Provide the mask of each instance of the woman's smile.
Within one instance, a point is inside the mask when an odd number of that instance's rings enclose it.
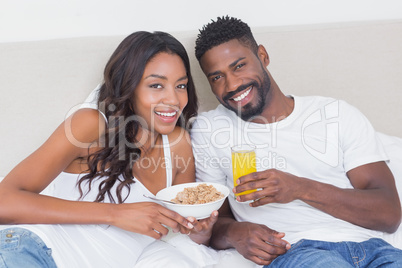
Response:
[[[156,117],[157,118],[163,122],[168,123],[176,123],[176,122],[178,118],[179,114],[177,110],[172,110],[170,111],[155,111]]]

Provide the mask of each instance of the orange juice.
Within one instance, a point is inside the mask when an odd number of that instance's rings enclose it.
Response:
[[[233,180],[235,188],[237,185],[236,180],[240,177],[256,171],[256,160],[255,147],[252,145],[239,145],[232,147],[232,154],[231,152],[232,158]],[[250,193],[256,191],[256,189],[252,190],[249,190],[236,194],[236,196]]]

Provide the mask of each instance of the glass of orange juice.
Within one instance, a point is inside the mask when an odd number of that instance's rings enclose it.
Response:
[[[250,144],[239,144],[241,145],[236,145],[231,148],[232,166],[234,187],[238,186],[236,182],[239,177],[240,177],[256,171],[256,159],[255,146]],[[257,190],[255,189],[249,190],[236,194],[235,197],[242,195],[248,194]]]

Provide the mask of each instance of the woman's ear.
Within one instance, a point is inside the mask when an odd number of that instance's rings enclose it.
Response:
[[[266,67],[268,66],[270,62],[268,53],[267,52],[264,46],[263,45],[259,45],[258,48],[258,52],[257,50],[258,56],[262,64]]]

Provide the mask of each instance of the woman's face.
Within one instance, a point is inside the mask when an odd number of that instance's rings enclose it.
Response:
[[[168,134],[174,130],[177,121],[188,101],[187,90],[188,79],[185,67],[182,60],[178,55],[164,52],[156,54],[146,65],[144,72],[140,82],[134,92],[133,105],[134,111],[141,121],[143,127],[152,132],[163,134]]]

